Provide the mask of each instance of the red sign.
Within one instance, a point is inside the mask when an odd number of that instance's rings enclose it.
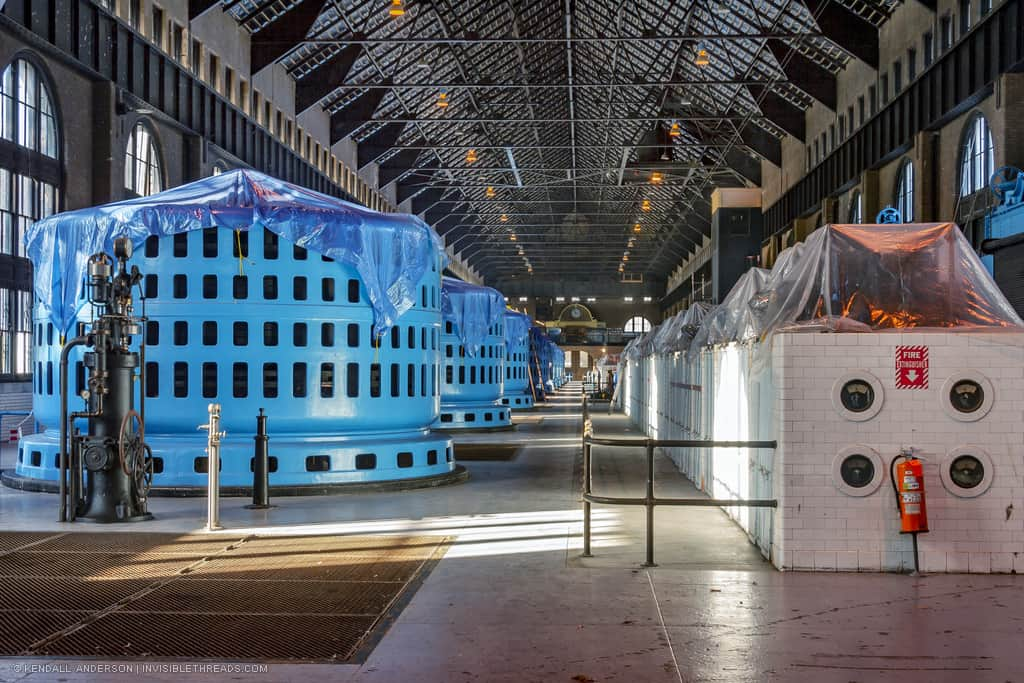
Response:
[[[897,389],[928,389],[929,362],[929,351],[927,346],[897,346],[895,360],[895,385]]]

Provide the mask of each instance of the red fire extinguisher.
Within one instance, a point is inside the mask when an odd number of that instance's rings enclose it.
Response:
[[[929,532],[928,526],[922,460],[914,456],[911,450],[906,450],[893,459],[890,465],[890,476],[901,521],[901,533],[912,534],[915,572],[919,569],[917,534]]]

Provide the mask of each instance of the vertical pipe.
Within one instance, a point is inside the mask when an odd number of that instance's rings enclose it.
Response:
[[[657,566],[654,562],[654,447],[651,440],[647,438],[646,443],[647,469],[646,504],[646,558],[645,567],[652,567]]]
[[[220,405],[216,403],[208,404],[209,421],[207,425],[199,427],[207,429],[208,433],[207,459],[208,469],[208,517],[207,530],[211,531],[221,528],[219,522],[219,471],[220,467],[219,444],[221,435],[219,431]]]
[[[69,354],[74,347],[88,343],[84,336],[77,336],[66,343],[61,351],[59,367],[60,401],[60,426],[59,433],[60,445],[59,457],[60,475],[59,489],[60,497],[59,521],[64,522],[68,520],[68,457],[67,440],[69,427],[68,404],[68,376]],[[72,502],[77,506],[77,500]]]
[[[257,418],[257,430],[254,438],[255,446],[253,469],[254,474],[253,485],[253,503],[246,507],[250,509],[264,509],[272,507],[269,502],[269,455],[268,451],[267,418],[262,407]]]

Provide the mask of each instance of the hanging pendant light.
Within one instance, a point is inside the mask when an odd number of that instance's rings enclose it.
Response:
[[[504,213],[500,215],[499,220],[504,223],[504,222],[508,222],[508,218],[506,214],[504,214]]]
[[[487,198],[491,198],[495,197],[496,193],[493,187],[494,186],[487,186],[486,191],[485,193]]]
[[[476,149],[469,149],[466,155],[466,163],[469,164],[475,163],[478,159]]]
[[[681,130],[680,126],[678,122],[673,122],[670,128],[669,132],[669,136],[673,138],[679,137],[681,134]]]
[[[446,91],[441,91],[438,95],[436,103],[436,106],[443,109],[449,107],[449,102],[448,95]]]
[[[635,223],[633,227],[633,231],[636,233],[640,233],[641,231],[641,225],[638,221],[638,223]]]
[[[649,212],[651,209],[650,199],[644,199],[641,206],[642,211]]]
[[[517,237],[514,233],[509,236],[510,241],[515,242],[517,241]]]
[[[709,53],[704,43],[698,43],[695,54],[694,64],[699,67],[707,67],[710,63]]]
[[[660,184],[663,179],[662,173],[655,171],[651,175],[650,182],[653,184]]]
[[[389,10],[389,15],[392,17],[398,17],[404,15],[406,10],[405,11],[404,0],[392,0]]]

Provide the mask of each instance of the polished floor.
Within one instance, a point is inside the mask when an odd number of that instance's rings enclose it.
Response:
[[[240,672],[208,662],[177,662],[178,669],[142,670],[144,662],[20,659],[0,659],[0,680],[56,681],[219,680],[271,681],[490,682],[604,681],[688,683],[692,681],[925,682],[1024,681],[1024,658],[1017,649],[1024,636],[1024,580],[1016,576],[945,575],[916,578],[895,575],[778,573],[770,567],[719,510],[696,508],[661,509],[657,515],[657,568],[643,569],[643,511],[625,508],[595,508],[595,558],[581,559],[581,515],[578,497],[580,416],[577,394],[563,391],[548,406],[528,415],[514,433],[465,435],[459,440],[520,442],[524,447],[512,461],[470,461],[470,482],[449,488],[369,495],[274,499],[277,509],[250,512],[239,498],[222,502],[223,533],[437,534],[451,538],[448,550],[361,665],[269,664],[263,672]],[[641,452],[595,448],[595,489],[610,495],[642,495],[644,468]],[[57,523],[55,497],[1,489],[0,527],[7,530],[68,529]],[[158,518],[144,527],[155,531],[197,532],[205,522],[204,500],[156,498],[150,508]],[[657,462],[659,494],[700,495],[664,460]],[[596,415],[596,431],[608,434],[629,430],[622,416]]]

